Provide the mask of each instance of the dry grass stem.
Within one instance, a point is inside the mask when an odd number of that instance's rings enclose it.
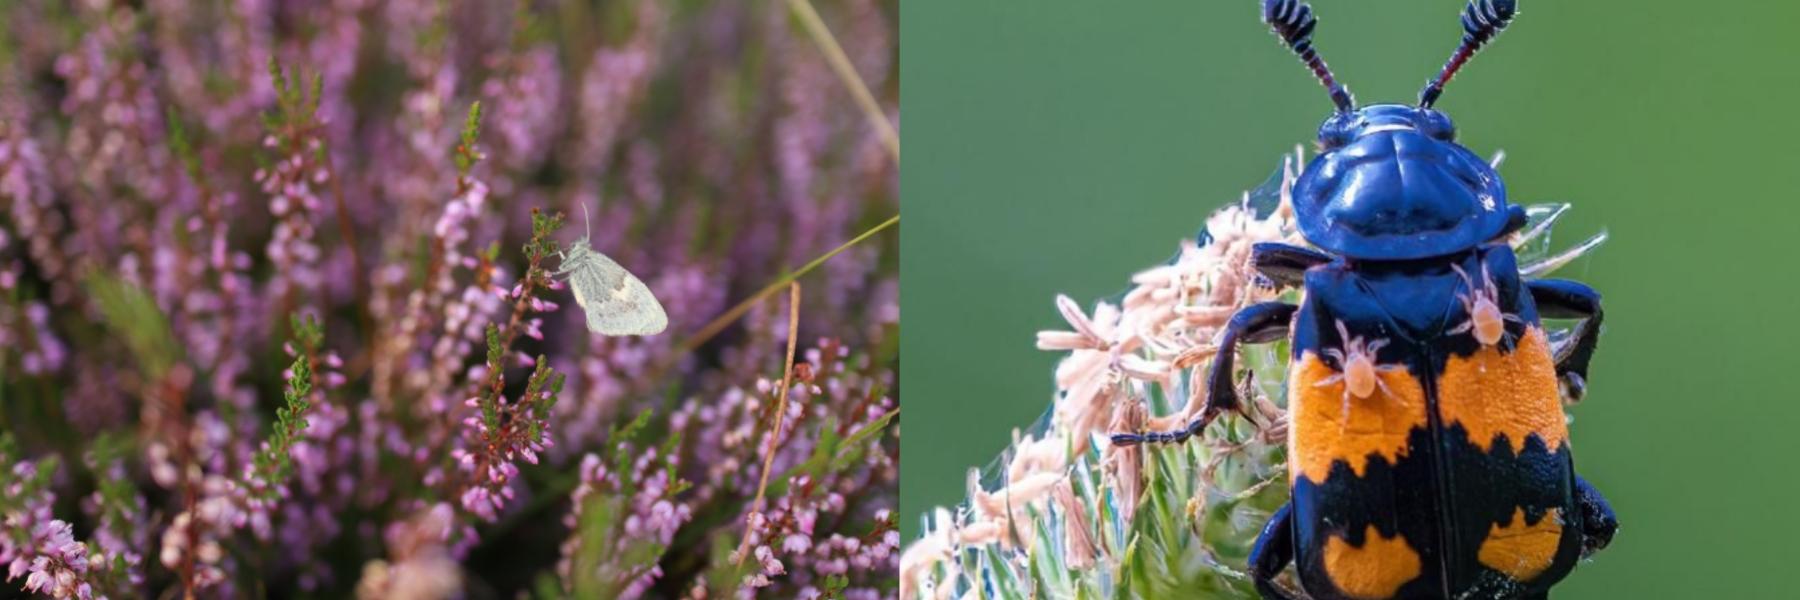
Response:
[[[786,355],[783,375],[778,393],[773,422],[766,437],[767,445],[756,494],[746,518],[746,532],[738,550],[738,564],[742,565],[744,559],[748,554],[748,548],[751,537],[748,522],[762,510],[769,475],[772,468],[785,415],[788,396],[794,378],[794,358],[797,346],[800,293],[800,285],[796,282],[790,282],[790,303]]]

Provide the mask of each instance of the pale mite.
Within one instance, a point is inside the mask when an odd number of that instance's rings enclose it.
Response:
[[[1389,397],[1393,394],[1380,374],[1404,369],[1404,365],[1379,364],[1375,362],[1376,353],[1390,342],[1386,339],[1365,340],[1361,337],[1351,337],[1344,322],[1339,320],[1336,324],[1344,349],[1324,348],[1324,354],[1339,362],[1341,371],[1318,381],[1314,386],[1321,387],[1343,382],[1345,386],[1341,410],[1343,415],[1339,426],[1347,426],[1350,413],[1351,398],[1366,399],[1378,388]]]
[[[1482,347],[1492,347],[1501,342],[1505,334],[1506,323],[1523,323],[1522,319],[1516,315],[1502,312],[1498,304],[1498,291],[1484,264],[1482,270],[1483,279],[1479,287],[1461,266],[1452,264],[1452,268],[1464,282],[1469,291],[1457,295],[1469,316],[1468,320],[1448,332],[1452,334],[1472,332]]]
[[[569,284],[577,303],[583,309],[589,331],[610,336],[631,335],[644,336],[658,334],[665,330],[668,322],[665,310],[644,283],[613,260],[591,248],[588,235],[584,235],[559,254],[558,270],[551,275],[561,277]],[[584,220],[588,217],[584,203]],[[591,235],[591,220],[587,228]]]

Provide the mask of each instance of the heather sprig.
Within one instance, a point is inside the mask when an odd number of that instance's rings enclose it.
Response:
[[[385,339],[375,370],[375,393],[385,406],[392,397],[394,376],[407,367],[415,338],[437,324],[442,332],[430,346],[430,379],[410,386],[424,398],[425,418],[437,418],[454,399],[467,395],[451,388],[462,366],[462,358],[481,340],[487,320],[493,317],[506,297],[500,283],[506,270],[501,266],[497,241],[489,244],[486,251],[474,251],[465,247],[488,204],[489,190],[484,182],[462,170],[455,178],[454,195],[442,205],[428,236],[421,283],[406,293],[405,308],[392,323],[395,331]],[[473,145],[479,129],[479,103],[471,105],[463,142],[454,154],[472,164],[483,156]],[[468,283],[457,294],[456,270],[459,266],[471,271]],[[389,311],[377,309],[377,315],[385,315]]]
[[[174,107],[169,107],[164,115],[167,129],[166,139],[169,148],[190,179],[200,186],[207,187],[206,175],[179,114]]]
[[[678,477],[680,434],[673,434],[656,447],[637,443],[650,424],[651,411],[645,410],[631,421],[615,428],[607,438],[615,445],[610,461],[592,453],[584,456],[580,468],[581,482],[570,497],[575,509],[571,514],[573,536],[564,543],[558,569],[561,581],[553,592],[540,585],[540,597],[551,598],[571,594],[575,597],[633,597],[643,594],[662,573],[659,564],[677,529],[692,518],[692,507],[678,499],[693,484]]]
[[[133,484],[126,463],[133,448],[132,441],[125,435],[110,434],[99,437],[84,460],[95,478],[95,490],[83,503],[83,508],[97,520],[89,562],[94,574],[93,579],[99,590],[126,597],[144,584],[143,553],[148,544],[148,526],[145,500]]]
[[[329,159],[318,112],[323,92],[323,74],[315,73],[303,89],[298,74],[288,74],[277,60],[270,58],[269,77],[276,94],[276,108],[265,116],[264,125],[267,135],[263,141],[264,148],[276,155],[253,175],[269,199],[270,214],[277,220],[265,251],[276,273],[270,280],[268,294],[286,309],[309,306],[318,300],[311,298],[323,283],[320,267],[325,255],[317,236],[317,216],[325,207],[316,187],[330,183]]]
[[[883,485],[898,474],[890,440],[898,410],[884,392],[893,382],[863,370],[868,356],[855,354],[839,342],[827,339],[805,352],[793,369],[786,424],[772,430],[773,415],[762,409],[779,407],[780,379],[759,379],[754,392],[756,400],[743,405],[745,426],[770,432],[760,443],[744,443],[753,450],[777,447],[766,507],[743,507],[744,537],[723,555],[724,561],[714,561],[706,580],[721,593],[734,590],[738,596],[785,594],[816,597],[829,576],[845,575],[856,595],[892,595],[891,574],[897,565],[899,542],[891,502],[856,493],[862,488]],[[697,488],[698,498],[708,498],[722,486],[703,481]],[[746,470],[743,483],[752,490],[761,473]]]
[[[188,494],[187,509],[176,515],[162,537],[161,562],[180,574],[183,586],[191,590],[226,584],[228,563],[225,548],[238,530],[246,528],[260,540],[271,536],[283,501],[290,496],[288,484],[295,470],[296,449],[309,425],[308,415],[318,401],[321,380],[342,385],[335,370],[341,363],[334,354],[323,349],[324,331],[316,317],[289,314],[290,340],[283,347],[293,360],[284,373],[283,403],[275,409],[275,419],[266,438],[248,458],[238,463],[242,478],[226,477],[222,472],[230,466],[216,466],[213,473],[190,473],[183,480]],[[209,451],[203,446],[191,450]]]
[[[190,136],[180,114],[172,107],[166,113],[168,146],[191,184],[197,201],[198,215],[192,205],[177,206],[170,210],[181,223],[175,237],[178,245],[173,254],[172,276],[167,278],[181,299],[179,310],[172,312],[172,326],[178,338],[191,347],[195,362],[210,373],[215,386],[242,388],[238,378],[248,367],[246,350],[234,342],[252,337],[251,329],[234,318],[251,292],[249,255],[230,250],[231,225],[229,212],[237,197],[220,189],[220,182],[214,181]],[[228,419],[251,403],[248,394],[239,393],[219,407]]]
[[[102,520],[125,520],[126,515],[135,509],[132,505],[136,503],[137,492],[124,468],[124,462],[128,457],[135,441],[122,434],[106,434],[95,440],[92,448],[84,458],[90,472],[95,473],[96,483],[93,499],[95,506],[102,514]]]
[[[255,457],[252,476],[247,484],[260,502],[273,502],[277,500],[293,468],[291,448],[307,426],[306,413],[312,406],[311,399],[315,378],[313,370],[324,334],[316,318],[291,315],[293,361],[285,376],[287,383],[283,393],[283,405],[277,409],[275,422],[268,437]]]
[[[51,481],[59,464],[53,455],[38,460],[20,459],[17,443],[10,433],[0,433],[0,503],[0,564],[6,564],[8,582],[23,576],[25,590],[47,594],[55,598],[97,598],[90,579],[87,545],[73,540],[73,529],[69,523],[52,517],[55,496]]]
[[[536,209],[532,210],[533,234],[523,248],[528,266],[520,282],[509,292],[514,306],[505,326],[489,323],[485,330],[487,349],[484,377],[476,395],[466,403],[480,411],[480,418],[467,419],[466,448],[455,448],[451,455],[467,477],[455,495],[463,508],[483,520],[492,521],[513,493],[510,485],[519,472],[513,461],[520,456],[533,465],[539,463],[539,453],[555,444],[546,431],[550,414],[566,380],[563,374],[556,372],[542,356],[522,361],[534,367],[523,394],[514,402],[507,402],[505,395],[507,357],[522,328],[529,328],[536,338],[537,324],[526,320],[529,313],[554,311],[555,305],[537,298],[537,293],[556,284],[542,262],[557,251],[557,243],[550,237],[563,225],[561,215],[546,216]],[[478,109],[471,109],[470,127],[478,123]]]
[[[10,519],[16,514],[27,512],[48,504],[43,498],[49,491],[50,482],[59,464],[59,459],[54,455],[49,455],[34,461],[23,460],[19,453],[17,439],[10,433],[0,432],[0,464],[6,467],[0,470],[0,517]],[[9,529],[9,534],[16,533]],[[15,535],[15,540],[22,539]]]
[[[557,253],[561,247],[553,236],[564,225],[565,217],[560,213],[548,215],[534,208],[531,212],[531,237],[521,250],[534,267],[545,258]],[[544,287],[551,287],[546,271],[539,270],[538,274],[537,285]],[[520,296],[522,292],[516,291],[514,296]],[[526,281],[533,281],[529,276]]]
[[[472,103],[468,112],[458,145],[454,149],[453,156],[458,172],[459,182],[465,180],[469,175],[469,171],[483,157],[475,145],[479,133],[481,122],[481,103],[477,101]]]
[[[275,145],[290,148],[310,145],[308,137],[316,125],[320,99],[323,95],[323,74],[314,72],[303,87],[299,74],[289,72],[273,57],[268,63],[269,78],[275,91],[276,108],[264,116],[264,126],[274,138]],[[320,145],[313,148],[320,159],[324,157],[324,147]]]
[[[469,449],[457,448],[451,454],[469,478],[456,496],[466,510],[485,520],[495,520],[498,511],[513,494],[510,485],[519,472],[513,461],[520,456],[533,465],[539,462],[539,454],[554,444],[547,431],[549,414],[562,390],[565,378],[540,357],[527,382],[526,389],[516,402],[507,402],[503,393],[504,375],[491,376],[491,386],[470,401],[482,411],[479,420],[470,419],[468,437]],[[490,372],[500,373],[505,367],[501,362],[506,351],[500,340],[497,325],[488,325]]]
[[[482,414],[481,431],[488,452],[492,453],[505,446],[521,445],[519,452],[534,464],[538,459],[536,454],[546,443],[544,426],[565,381],[565,375],[555,372],[540,355],[535,362],[536,366],[527,380],[526,389],[517,402],[507,403],[503,391],[505,379],[503,374],[490,377],[491,385],[474,399]],[[488,368],[490,373],[503,373],[506,350],[500,339],[498,326],[491,324],[487,327],[488,350]]]
[[[89,562],[86,545],[73,539],[73,526],[61,520],[53,520],[46,523],[40,523],[32,529],[30,543],[35,549],[31,558],[23,587],[27,591],[47,594],[54,598],[78,598],[84,600],[97,597],[90,581]],[[9,567],[9,578],[15,577],[24,570],[17,567],[19,559],[13,559],[14,567]]]
[[[544,261],[559,251],[559,245],[552,237],[563,225],[562,214],[547,215],[535,208],[531,211],[532,233],[522,250],[528,263],[523,276],[507,295],[513,302],[506,325],[489,324],[486,329],[487,351],[487,369],[481,404],[485,414],[500,401],[504,383],[505,357],[521,332],[535,338],[541,337],[540,324],[535,320],[527,320],[530,313],[555,311],[558,305],[539,297],[545,290],[560,289],[561,284],[553,279]],[[520,361],[538,367],[531,378],[533,390],[549,373],[540,359],[526,357]],[[554,387],[560,392],[560,377]]]

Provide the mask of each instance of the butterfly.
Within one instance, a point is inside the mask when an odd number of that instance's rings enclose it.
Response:
[[[645,284],[609,257],[591,248],[588,235],[584,235],[565,250],[558,252],[560,262],[553,276],[563,277],[570,287],[578,304],[584,311],[588,328],[595,333],[611,336],[630,335],[645,336],[660,333],[666,329],[668,321],[665,310]],[[591,236],[591,219],[584,204],[584,218],[589,218],[588,231]]]

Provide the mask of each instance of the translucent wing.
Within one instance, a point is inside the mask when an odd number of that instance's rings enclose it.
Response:
[[[611,336],[624,335],[653,335],[661,332],[667,327],[667,316],[663,308],[643,282],[609,258],[596,252],[589,252],[569,268],[569,283],[577,301],[584,311],[588,327],[593,332]]]

